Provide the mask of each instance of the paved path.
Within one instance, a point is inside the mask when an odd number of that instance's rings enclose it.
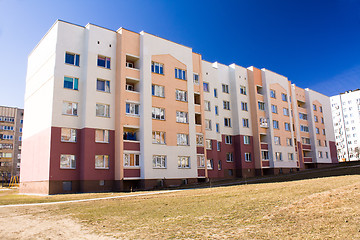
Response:
[[[53,202],[38,203],[22,204],[5,205],[1,205],[0,208],[16,207],[31,206],[51,205],[67,203],[71,203],[84,202],[102,200],[112,199],[125,198],[142,196],[155,195],[169,193],[183,191],[187,189],[182,189],[184,190],[169,190],[153,192],[141,193],[137,194],[125,195],[109,197],[97,198],[86,199],[74,200],[63,201]]]

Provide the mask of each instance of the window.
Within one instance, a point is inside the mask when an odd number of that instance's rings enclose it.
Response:
[[[165,132],[157,131],[152,131],[152,143],[157,144],[166,144]]]
[[[327,142],[328,141],[324,140],[324,146],[327,147]]]
[[[329,156],[328,152],[325,152],[326,156],[326,158],[329,158]]]
[[[291,131],[290,128],[290,123],[284,123],[285,129],[287,131]]]
[[[78,90],[78,80],[79,80],[78,78],[68,77],[65,76],[64,79],[64,88],[76,90]]]
[[[107,80],[97,79],[97,91],[100,91],[110,93],[110,81]]]
[[[198,168],[205,168],[205,159],[204,155],[197,155],[197,164]]]
[[[288,153],[288,160],[294,160],[294,154],[292,153]]]
[[[95,169],[109,169],[109,156],[107,155],[95,155]]]
[[[310,144],[310,138],[308,138],[302,137],[302,144]]]
[[[203,110],[207,111],[211,111],[211,106],[210,101],[208,101],[204,100],[205,109]]]
[[[309,132],[309,130],[308,126],[300,125],[300,131],[305,132]]]
[[[269,152],[267,151],[261,151],[261,154],[262,160],[269,160]]]
[[[221,142],[217,141],[217,151],[221,151]]]
[[[187,112],[177,111],[176,114],[176,122],[181,123],[188,123],[188,114]]]
[[[162,97],[166,97],[164,95],[164,86],[154,85],[152,85],[152,96]]]
[[[13,139],[13,135],[7,135],[3,134],[2,137],[2,139],[7,140],[12,140]],[[1,139],[1,135],[0,133],[0,137]]]
[[[109,69],[110,69],[110,65],[111,59],[108,57],[103,56],[99,55],[98,54],[97,66],[103,67]]]
[[[79,66],[79,64],[80,56],[77,54],[66,52],[65,57],[65,63],[77,66]]]
[[[218,106],[215,106],[215,114],[218,115],[219,115],[218,110]]]
[[[287,146],[292,146],[292,139],[290,138],[286,138],[286,142]]]
[[[211,120],[207,119],[205,119],[205,129],[208,130],[212,130]]]
[[[71,155],[61,154],[60,159],[60,168],[63,169],[75,169],[76,167],[76,162],[75,155]]]
[[[259,119],[260,123],[260,127],[264,128],[268,128],[268,122],[266,118],[261,118]]]
[[[314,103],[313,105],[313,110],[316,111],[317,111],[317,107]]]
[[[318,153],[318,157],[321,158],[323,158],[323,154],[322,151],[319,151]]]
[[[272,113],[278,113],[277,106],[275,105],[271,105]]]
[[[250,145],[250,136],[244,136],[244,144],[248,145],[249,143]]]
[[[190,168],[190,157],[186,156],[179,156],[178,159],[178,168]]]
[[[131,68],[135,68],[134,65],[134,63],[132,62],[126,61],[126,67]]]
[[[326,129],[322,129],[322,134],[325,135],[326,135],[325,130]]]
[[[177,145],[181,145],[185,146],[189,145],[189,135],[185,134],[177,134]]]
[[[289,109],[287,108],[283,108],[283,115],[285,116],[289,116]]]
[[[209,87],[209,83],[205,82],[203,82],[203,91],[205,92],[209,92],[210,88]]]
[[[205,147],[207,148],[205,149],[211,150],[212,148],[212,140],[210,139],[206,139],[206,143],[205,141],[206,145]]]
[[[240,86],[240,94],[245,95],[247,95],[246,88],[245,86]]]
[[[109,130],[97,129],[96,128],[95,135],[95,142],[104,143],[108,143],[109,141]]]
[[[139,167],[139,165],[140,159],[139,154],[135,153],[124,153],[124,167]]]
[[[181,69],[175,68],[175,78],[179,79],[186,80],[186,71]]]
[[[248,128],[249,128],[249,119],[247,119],[243,118],[242,121],[243,123],[243,127]]]
[[[225,144],[232,144],[232,136],[228,135],[226,135],[225,138]]]
[[[226,153],[226,161],[229,162],[233,162],[233,153]]]
[[[141,105],[134,103],[126,103],[126,114],[133,115],[139,115],[139,106]]]
[[[163,120],[165,120],[165,109],[161,108],[153,107],[152,110],[152,119]]]
[[[303,120],[307,120],[307,114],[301,113],[299,113],[299,118]]]
[[[69,102],[65,102],[64,100],[63,105],[63,112],[61,112],[65,115],[70,115],[77,116],[78,103]]]
[[[229,86],[226,84],[222,84],[222,92],[227,93],[229,93]]]
[[[222,168],[222,161],[220,160],[218,160],[218,170],[220,171]]]
[[[273,128],[275,129],[279,129],[279,121],[275,120],[273,120]]]
[[[231,127],[231,118],[224,118],[224,126],[227,127]]]
[[[252,161],[251,158],[251,153],[245,153],[245,162],[251,162]]]
[[[196,142],[197,146],[203,146],[203,135],[201,134],[197,134],[196,137]]]
[[[64,142],[74,142],[78,141],[76,139],[76,129],[66,128],[61,128],[61,141]]]
[[[241,107],[243,111],[248,111],[247,103],[245,102],[241,102]]]
[[[197,84],[198,86],[199,82],[199,75],[194,73],[193,76],[193,80],[194,84]]]
[[[220,127],[219,123],[216,123],[216,132],[219,133],[220,133]]]
[[[166,156],[164,155],[153,155],[153,168],[166,168]]]
[[[110,115],[110,105],[104,104],[96,104],[96,116],[101,117],[108,117],[109,119]]]
[[[217,90],[218,89],[214,88],[214,97],[217,98],[218,97]]]
[[[19,136],[19,141],[22,141],[22,136]]]
[[[280,152],[276,152],[275,155],[277,161],[282,161],[283,160],[282,157],[282,153]]]
[[[321,105],[319,108],[320,113],[321,112],[323,112],[322,107]]]
[[[316,116],[314,116],[314,121],[317,122],[318,122],[318,117]]]
[[[282,94],[282,101],[288,102],[287,101],[287,95],[283,93]]]
[[[226,110],[230,110],[230,102],[228,101],[223,101],[223,108]]]
[[[187,99],[187,92],[182,90],[176,90],[176,100],[185,102],[189,101]]]
[[[315,130],[316,130],[316,134],[320,134],[319,128],[316,127]]]
[[[325,118],[321,117],[321,123],[324,124],[324,119]]]
[[[318,146],[321,146],[321,140],[320,139],[316,140],[318,141]]]
[[[213,168],[213,159],[208,159],[207,162],[207,169],[208,169],[212,170]]]
[[[275,135],[274,140],[275,145],[281,145],[280,137],[276,136]]]
[[[272,98],[276,98],[276,94],[275,90],[270,90],[270,97]]]
[[[265,111],[265,103],[263,102],[258,101],[258,106],[259,110]]]
[[[163,72],[164,69],[163,64],[155,62],[152,62],[151,69],[151,70],[153,73],[164,74],[164,70]]]

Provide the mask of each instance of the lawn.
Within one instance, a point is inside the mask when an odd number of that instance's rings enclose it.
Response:
[[[241,239],[360,239],[360,175],[354,175],[287,182],[259,184],[191,190],[168,194],[151,196],[83,203],[64,206],[60,206],[53,211],[76,219],[93,231],[98,234],[119,238],[138,239],[172,239],[222,239],[226,238]]]

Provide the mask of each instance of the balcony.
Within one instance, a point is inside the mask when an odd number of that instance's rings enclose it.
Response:
[[[270,167],[270,163],[269,160],[262,160],[262,168],[269,168]]]
[[[312,163],[312,157],[304,157],[304,163]]]
[[[303,144],[302,147],[303,151],[311,151],[311,145],[307,144]]]

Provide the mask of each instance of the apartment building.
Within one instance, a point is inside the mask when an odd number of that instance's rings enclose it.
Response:
[[[201,55],[193,52],[190,48],[145,32],[136,33],[122,28],[116,31],[89,24],[84,27],[58,20],[40,42],[29,56],[25,98],[26,119],[24,128],[23,155],[20,191],[50,194],[64,192],[79,192],[118,190],[127,190],[133,188],[150,189],[156,187],[171,186],[217,179],[284,173],[333,163],[337,163],[331,116],[329,98],[311,90],[298,88],[285,77],[264,69],[244,68],[235,64],[228,66],[216,62],[212,63],[203,60]],[[316,123],[315,116],[322,120]]]
[[[11,176],[19,176],[20,172],[21,154],[22,133],[23,115],[23,109],[16,108],[12,107],[0,106],[0,172],[2,179],[10,179]]]
[[[357,89],[352,91],[348,91],[332,97],[331,98],[332,115],[333,119],[337,152],[339,161],[356,161],[360,160],[360,90]]]

